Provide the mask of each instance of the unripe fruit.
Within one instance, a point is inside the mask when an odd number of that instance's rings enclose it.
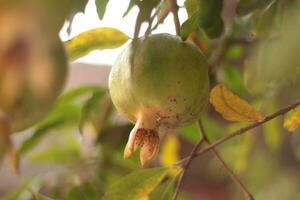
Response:
[[[166,34],[152,35],[145,39],[139,39],[131,44],[120,54],[112,68],[109,79],[109,89],[112,100],[118,111],[136,125],[131,132],[124,153],[125,158],[133,154],[137,147],[141,147],[140,157],[142,165],[144,165],[155,158],[159,149],[159,132],[168,129],[174,129],[197,120],[201,112],[207,103],[209,86],[208,75],[208,66],[205,58],[198,48],[192,44],[182,41],[179,37]]]
[[[67,70],[67,61],[65,51],[62,43],[56,35],[48,34],[44,27],[45,25],[41,19],[36,18],[32,12],[18,7],[5,7],[5,9],[0,9],[0,93],[0,112],[8,118],[12,132],[22,130],[34,124],[45,115],[61,91],[65,81]]]

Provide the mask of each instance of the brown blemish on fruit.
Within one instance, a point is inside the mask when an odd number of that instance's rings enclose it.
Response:
[[[177,112],[176,117],[177,121],[180,121],[180,118],[178,113]]]
[[[170,97],[169,100],[170,102],[174,102],[177,103],[177,101],[176,97]]]

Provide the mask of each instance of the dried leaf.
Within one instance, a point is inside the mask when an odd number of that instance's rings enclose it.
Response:
[[[287,113],[284,117],[284,126],[288,131],[293,132],[300,127],[300,106],[297,107],[291,111]]]
[[[214,106],[215,110],[221,114],[225,119],[232,121],[259,121],[263,120],[263,116],[253,107],[247,102],[231,92],[224,84],[219,84],[213,88],[210,94],[210,103]]]

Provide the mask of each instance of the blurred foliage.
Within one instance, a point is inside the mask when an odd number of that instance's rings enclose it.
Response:
[[[285,116],[284,125],[284,126],[288,131],[293,132],[300,127],[300,106],[298,106],[298,107],[291,111]]]
[[[120,199],[129,200],[138,200],[148,195],[161,181],[170,171],[176,169],[178,175],[178,172],[179,174],[181,170],[179,167],[175,168],[171,167],[172,168],[157,168],[145,169],[140,171],[132,172],[134,173],[128,175],[111,186],[105,194],[103,198],[101,199],[106,200],[116,200]],[[142,180],[144,181],[139,181]]]
[[[195,31],[200,28],[203,28],[207,35],[211,38],[216,38],[220,36],[223,31],[223,21],[221,17],[221,13],[223,6],[223,1],[221,0],[203,0],[199,1],[191,0],[186,0],[185,4],[187,8],[188,15],[190,16],[188,20],[183,23],[181,27],[181,36],[183,40],[187,40],[186,39],[191,32]]]
[[[139,169],[138,153],[128,160],[123,160],[123,149],[132,125],[117,114],[111,102],[106,87],[95,85],[83,85],[65,91],[57,100],[46,117],[41,119],[28,130],[29,134],[20,143],[17,151],[23,162],[33,170],[18,186],[8,191],[0,189],[0,200],[55,199],[79,200],[118,199],[127,199],[168,200],[172,198],[176,181],[182,169],[173,165],[186,156],[200,139],[199,128],[197,123],[187,125],[161,136],[161,149],[158,160],[147,169]],[[218,90],[212,97],[218,96],[217,100],[223,100],[214,104],[222,105],[220,111],[228,119],[234,118],[236,122],[227,122],[210,105],[203,114],[202,120],[208,139],[213,142],[248,124],[240,121],[258,120],[299,99],[300,69],[300,62],[298,54],[300,46],[300,29],[299,0],[243,0],[237,1],[207,0],[187,0],[178,8],[187,12],[188,19],[181,19],[180,35],[182,39],[193,43],[200,48],[210,64],[210,83],[214,86],[221,82],[227,87],[225,91]],[[300,106],[290,112],[282,118],[278,117],[244,135],[233,139],[219,146],[218,151],[231,168],[240,177],[257,200],[296,200],[300,199],[299,183],[300,147],[299,124]],[[232,200],[241,198],[241,194],[224,169],[209,154],[194,160],[183,183],[183,188],[178,199],[185,200],[212,198],[220,200]],[[76,13],[84,11],[87,0],[72,1],[26,0],[1,1],[0,8],[11,6],[28,4],[48,27],[50,31],[57,35],[65,21],[71,21]],[[80,34],[65,43],[70,62],[85,55],[94,50],[117,48],[135,36],[128,36],[116,29],[107,27],[94,29]],[[124,11],[123,18],[136,6],[139,11],[137,17],[136,32],[140,31],[141,24],[147,22],[149,26],[144,34],[148,34],[152,25],[157,27],[172,11],[170,1],[128,0],[128,6]],[[96,9],[100,20],[111,17],[106,9],[110,0],[95,0]],[[42,167],[45,171],[34,173],[36,167]],[[5,150],[0,142],[0,159]],[[286,129],[295,134],[286,134]],[[0,46],[0,62],[2,50]],[[7,181],[0,177],[1,182]]]

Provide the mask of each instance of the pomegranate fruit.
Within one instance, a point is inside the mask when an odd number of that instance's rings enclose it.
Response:
[[[208,72],[208,65],[204,56],[198,48],[191,43],[183,42],[179,37],[168,34],[156,34],[145,38],[139,39],[131,44],[120,54],[112,68],[109,79],[109,89],[112,100],[118,111],[136,125],[131,132],[125,149],[124,156],[126,158],[132,155],[137,148],[140,147],[140,158],[142,166],[155,158],[159,150],[159,135],[167,130],[176,128],[192,122],[198,119],[201,112],[207,103],[209,87]]]
[[[62,90],[66,78],[67,68],[67,61],[64,47],[58,36],[45,32],[44,26],[43,22],[35,17],[33,13],[17,7],[7,7],[4,9],[0,10],[0,94],[0,112],[8,118],[12,132],[22,130],[30,126],[44,116]]]

